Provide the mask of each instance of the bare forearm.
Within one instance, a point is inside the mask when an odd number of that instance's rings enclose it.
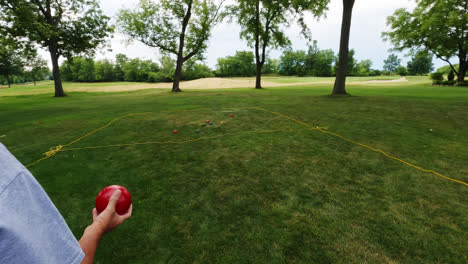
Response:
[[[93,225],[88,226],[85,230],[82,237],[79,242],[82,249],[85,255],[85,256],[81,264],[92,264],[94,259],[95,254],[100,240],[104,233],[101,228],[97,225],[95,224],[91,224]]]

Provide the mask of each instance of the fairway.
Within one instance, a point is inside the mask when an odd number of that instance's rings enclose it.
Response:
[[[53,86],[14,86],[9,89],[0,89],[0,141],[25,165],[34,163],[49,149],[61,145],[64,149],[29,168],[47,192],[78,238],[90,222],[95,196],[105,186],[115,184],[126,186],[132,194],[134,211],[131,219],[115,231],[104,237],[96,256],[97,263],[468,263],[468,186],[426,173],[364,147],[323,132],[328,131],[377,149],[422,168],[432,170],[459,181],[468,183],[468,89],[464,87],[446,87],[430,86],[427,77],[410,77],[407,82],[389,83],[363,83],[371,79],[356,79],[348,85],[349,97],[329,97],[332,87],[328,78],[265,78],[269,83],[300,83],[294,86],[275,87],[259,90],[244,88],[191,90],[175,95],[162,88],[108,93],[92,91],[93,87],[111,86],[116,84],[69,84],[87,88],[87,92],[70,92],[67,98],[51,98]],[[214,124],[202,126],[208,119]]]

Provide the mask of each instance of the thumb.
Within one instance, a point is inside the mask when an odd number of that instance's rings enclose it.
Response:
[[[115,209],[121,195],[121,191],[120,190],[116,190],[112,195],[109,200],[109,202],[107,206],[106,210],[109,209],[113,211],[115,211]]]

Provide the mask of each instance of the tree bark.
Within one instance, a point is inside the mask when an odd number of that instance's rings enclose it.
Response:
[[[262,89],[261,82],[261,71],[262,67],[260,59],[260,50],[259,52],[260,44],[260,1],[257,1],[256,6],[256,22],[255,43],[255,49],[256,69],[256,83],[255,88],[258,89]]]
[[[332,95],[346,95],[345,85],[346,79],[348,59],[350,30],[351,26],[352,12],[355,0],[343,0],[343,11],[342,22],[341,35],[339,56],[339,60],[337,69],[336,78]]]
[[[50,52],[53,69],[53,73],[55,88],[55,97],[63,97],[67,96],[64,92],[62,84],[61,79],[58,61],[59,57],[57,47],[53,44],[49,46],[49,52]]]
[[[459,83],[463,83],[465,81],[465,77],[468,69],[468,61],[467,63],[466,58],[464,58],[464,62],[462,58],[460,61],[459,68],[457,79],[458,84]]]
[[[192,2],[191,0],[188,4],[188,6],[187,13],[186,13],[182,22],[182,30],[179,39],[179,47],[177,55],[177,61],[173,84],[172,92],[180,92],[182,91],[179,86],[180,81],[182,76],[182,66],[185,61],[184,54],[183,55],[184,50],[185,40],[185,34],[187,26],[191,17]]]
[[[182,91],[179,87],[180,82],[182,74],[182,70],[183,60],[182,56],[179,54],[177,61],[174,78],[172,90],[172,92],[180,92]]]
[[[261,82],[261,78],[262,64],[258,61],[257,60],[256,67],[256,83],[255,88],[258,89],[262,89]]]

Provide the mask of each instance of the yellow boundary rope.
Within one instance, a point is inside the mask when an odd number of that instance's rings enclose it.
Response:
[[[182,141],[170,141],[160,142],[158,141],[121,144],[75,148],[71,148],[63,149],[83,139],[104,129],[120,119],[131,116],[142,115],[157,112],[144,112],[142,113],[126,114],[112,120],[103,126],[65,145],[60,145],[50,149],[51,150],[43,154],[46,156],[42,158],[26,166],[26,167],[30,167],[42,161],[50,158],[56,155],[58,152],[87,149],[92,149],[112,147],[122,147],[135,145],[158,144],[182,144],[204,140],[212,139],[230,135],[252,133],[269,133],[287,131],[294,131],[292,130],[274,130],[252,131],[247,131],[231,133],[226,133],[222,135],[207,137],[200,137],[200,138]],[[235,108],[221,108],[217,110],[249,109],[255,109],[274,114],[293,121],[302,125],[326,134],[332,135],[349,142],[381,154],[389,158],[400,162],[423,172],[431,173],[437,176],[463,185],[468,186],[468,183],[451,178],[434,171],[421,168],[408,162],[388,154],[383,151],[349,139],[339,134],[327,131],[326,127],[313,126],[307,123],[298,120],[294,118],[281,113],[258,107],[239,107]],[[205,108],[199,108],[201,109],[181,110],[169,110],[161,111],[158,113],[169,112],[181,112],[202,111],[209,110],[214,111],[216,110]]]

